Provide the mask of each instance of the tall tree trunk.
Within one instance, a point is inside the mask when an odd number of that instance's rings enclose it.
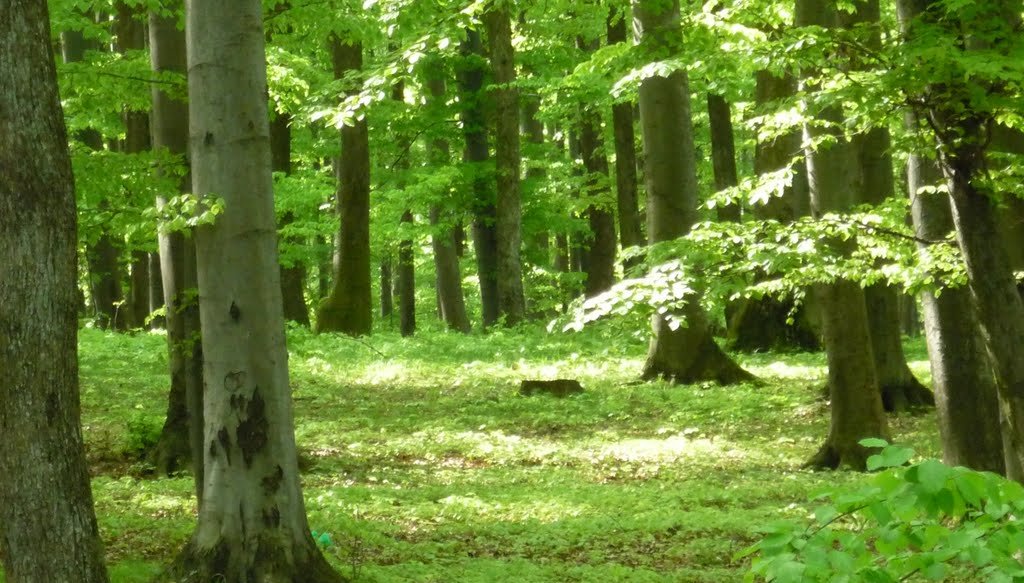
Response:
[[[634,126],[633,103],[626,102],[613,104],[612,111],[615,155],[616,196],[619,225],[619,239],[623,249],[646,244],[642,228],[642,220],[638,205],[638,187],[636,147]],[[628,16],[628,8],[619,13],[610,13],[607,25],[607,40],[609,45],[626,42],[626,23]]]
[[[498,262],[495,195],[484,174],[483,168],[489,157],[487,134],[487,116],[484,104],[484,87],[485,68],[483,64],[484,50],[479,32],[473,29],[466,29],[466,38],[461,45],[462,66],[458,78],[460,94],[461,116],[465,146],[463,159],[470,166],[474,217],[472,226],[473,244],[476,258],[482,308],[482,320],[485,328],[497,323],[499,315],[498,290]]]
[[[286,321],[295,322],[309,328],[310,322],[308,308],[304,295],[306,269],[303,263],[294,260],[290,266],[280,265],[281,292],[283,299],[283,312]],[[291,148],[291,114],[276,112],[270,122],[270,136],[273,171],[290,175],[292,171]],[[280,221],[279,227],[283,228],[295,221],[291,212],[286,212]],[[302,245],[301,241],[291,240],[287,241],[294,245]]]
[[[807,294],[804,305],[800,307],[792,324],[788,322],[793,306],[792,302],[768,297],[742,301],[730,317],[728,335],[732,349],[744,351],[764,351],[782,349],[820,350],[821,346],[818,332],[812,324],[809,316],[818,310],[812,294]],[[789,222],[810,213],[806,167],[802,161],[794,164],[794,158],[800,154],[801,142],[800,132],[795,130],[769,140],[759,139],[755,147],[754,172],[759,176],[789,167],[793,170],[793,182],[778,196],[771,197],[765,204],[751,206],[750,212],[756,219]],[[763,107],[778,100],[792,97],[797,91],[796,79],[792,75],[777,76],[766,70],[756,72],[755,96],[757,104]]]
[[[382,319],[389,318],[393,315],[394,309],[394,297],[393,258],[391,253],[387,253],[381,260],[379,271],[380,301],[380,314]]]
[[[721,95],[709,93],[707,97],[707,107],[709,118],[711,145],[711,153],[714,179],[716,191],[720,191],[738,185],[738,178],[736,164],[736,155],[731,114],[731,107],[728,101]],[[740,207],[738,203],[717,207],[717,217],[719,221],[740,221]]]
[[[321,303],[316,328],[321,332],[341,332],[355,336],[370,334],[372,326],[372,302],[371,298],[369,201],[370,191],[370,162],[367,120],[363,118],[341,128],[342,153],[338,174],[338,206],[341,219],[338,252],[340,256],[330,295]],[[335,79],[342,79],[349,71],[359,71],[362,67],[362,46],[360,42],[345,43],[336,37],[331,38],[331,51]]]
[[[416,293],[413,244],[412,238],[405,238],[399,243],[398,256],[398,276],[397,280],[399,300],[399,326],[401,335],[406,337],[414,335],[416,327],[415,310],[416,305],[415,298]],[[411,229],[413,224],[413,216],[411,211],[406,210],[401,217],[401,222]]]
[[[591,236],[587,251],[587,279],[585,285],[586,296],[594,296],[611,288],[615,281],[616,238],[614,216],[601,202],[589,204],[586,210]],[[601,199],[608,197],[609,168],[601,136],[601,122],[599,113],[591,111],[581,111],[582,119],[580,129],[580,147],[582,159],[587,172],[585,197]]]
[[[871,437],[888,438],[888,430],[875,371],[867,313],[863,290],[856,282],[839,279],[833,283],[816,285],[816,293],[821,304],[825,346],[827,351],[829,392],[831,403],[831,420],[829,434],[821,448],[808,462],[809,466],[827,468],[846,466],[863,470],[870,451],[859,444],[860,440]],[[805,151],[813,214],[817,217],[830,212],[848,212],[858,200],[861,179],[857,164],[857,149],[833,128],[842,128],[842,113],[836,105],[821,109],[815,116],[819,121],[828,122],[828,129],[809,123],[804,125],[804,144],[810,144],[830,131],[836,141]],[[796,0],[796,26],[817,25],[831,30],[838,26],[837,15],[833,6],[825,0]],[[850,250],[848,242],[830,240],[821,242],[842,252]],[[817,88],[807,83],[805,91],[812,92]]]
[[[515,86],[516,76],[509,9],[503,5],[494,5],[482,16],[488,32],[490,59],[496,88],[492,91],[495,107],[496,126],[495,135],[495,152],[497,183],[496,212],[498,308],[505,325],[514,326],[525,319],[526,310],[521,261],[521,220],[519,106],[518,90]]]
[[[686,235],[697,215],[697,184],[687,74],[680,69],[667,77],[648,77],[638,88],[648,194],[648,230],[650,242],[655,243],[674,239]],[[708,318],[696,299],[690,299],[681,313],[687,325],[673,330],[663,316],[655,316],[653,320],[654,335],[643,372],[644,378],[664,377],[680,383],[714,380],[723,384],[753,380],[753,376],[741,368],[718,347],[711,335]],[[682,47],[678,1],[641,0],[635,4],[635,27],[641,31],[641,49],[650,55],[681,51]]]
[[[299,582],[341,582],[311,538],[300,487],[288,374],[273,202],[262,6],[258,0],[186,0],[189,67],[191,151],[194,193],[200,198],[215,193],[224,199],[224,210],[215,223],[196,228],[201,320],[204,337],[204,379],[209,390],[205,402],[205,483],[197,527],[170,573],[176,578],[233,583],[260,581]]]
[[[119,260],[120,250],[112,235],[104,229],[95,242],[86,244],[85,257],[89,272],[90,289],[96,323],[99,328],[121,330],[127,329],[127,315],[119,312],[124,298],[121,286]],[[62,56],[65,63],[81,62],[90,43],[86,41],[81,31],[68,31],[61,34],[62,48]],[[95,129],[90,128],[76,133],[76,139],[93,150],[100,150],[104,148],[102,135]],[[102,200],[98,206],[102,210],[108,206],[107,200]]]
[[[431,240],[435,267],[438,302],[442,318],[450,329],[469,334],[471,327],[466,311],[454,231],[444,219],[446,211],[440,202],[431,205],[429,218],[432,229]],[[436,67],[428,69],[426,82],[428,87],[430,104],[434,106],[442,106],[446,91],[444,70],[439,60]],[[437,138],[428,143],[428,156],[432,167],[442,167],[450,163],[450,148],[448,142],[442,138]]]
[[[167,412],[161,435],[151,457],[160,475],[169,475],[190,466],[194,474],[197,500],[202,501],[203,472],[203,413],[202,344],[197,296],[196,251],[190,231],[170,231],[162,227],[158,230],[161,287],[165,301],[170,385]],[[159,85],[152,85],[152,147],[185,158],[188,148],[188,122],[189,114],[187,102],[162,91]],[[150,52],[152,69],[157,72],[186,75],[186,52],[184,32],[177,28],[177,16],[154,13],[149,15]],[[191,192],[191,177],[185,174],[179,184],[179,193]],[[169,195],[159,194],[156,201],[157,208],[166,208]]]
[[[876,373],[882,395],[883,405],[887,411],[896,411],[916,406],[934,405],[934,396],[918,381],[909,368],[903,351],[899,315],[899,302],[897,290],[883,282],[867,287],[865,293]],[[855,137],[852,142],[857,151],[861,190],[859,202],[877,205],[894,196],[894,173],[891,155],[891,139],[887,128],[874,128],[866,133]],[[855,3],[855,13],[843,15],[844,26],[851,28],[858,25],[878,25],[880,18],[879,0],[862,0]],[[875,26],[863,41],[874,50],[881,50],[881,35]]]
[[[150,311],[148,253],[137,249],[131,252],[129,291],[127,299],[127,325],[133,328],[142,328]],[[116,41],[116,50],[122,54],[130,50],[141,50],[145,48],[145,28],[142,21],[138,17],[145,14],[141,8],[133,8],[122,2],[117,2],[115,7],[116,15],[115,27]],[[143,111],[125,110],[122,116],[125,127],[125,138],[120,145],[122,153],[134,154],[146,151],[150,148],[149,112]]]
[[[0,0],[0,79],[4,79],[0,99],[0,195],[0,244],[5,258],[0,262],[0,401],[0,421],[4,442],[0,452],[0,552],[6,581],[13,583],[60,582],[104,583],[108,580],[93,504],[81,430],[77,352],[77,232],[74,184],[50,41],[50,23],[46,2],[39,0]]]
[[[992,422],[1000,417],[996,383],[990,358],[986,350],[969,289],[956,288],[922,294],[926,338],[930,360],[944,461],[951,465],[961,465],[980,470],[1004,473],[1003,445],[999,425]],[[945,193],[923,192],[922,187],[941,185],[943,179],[934,161],[911,154],[907,168],[915,232],[921,240],[934,241],[944,240],[953,228],[949,199]],[[908,124],[912,132],[917,129],[916,115],[908,114]],[[929,253],[929,245],[919,243],[919,251],[923,257]]]

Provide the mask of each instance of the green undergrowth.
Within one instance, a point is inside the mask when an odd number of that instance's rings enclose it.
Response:
[[[750,560],[733,558],[760,538],[765,525],[781,519],[806,517],[812,507],[808,496],[821,488],[863,479],[846,472],[813,473],[799,469],[827,433],[827,404],[820,398],[825,373],[821,354],[764,354],[740,356],[741,363],[768,382],[765,386],[678,385],[637,381],[646,346],[646,335],[604,325],[573,335],[548,334],[539,326],[468,336],[429,330],[407,340],[387,331],[362,339],[289,330],[290,364],[296,411],[296,427],[310,524],[325,552],[343,574],[356,581],[391,582],[589,581],[716,582],[741,580]],[[158,334],[116,335],[89,329],[81,331],[83,420],[98,515],[114,581],[146,581],[185,543],[196,518],[190,477],[154,479],[141,454],[159,433],[166,403],[166,339]],[[893,435],[927,456],[937,453],[933,414],[892,417]],[[518,396],[518,382],[525,378],[576,378],[585,386],[585,394],[563,399]],[[928,380],[923,341],[913,340],[907,345],[915,372]]]

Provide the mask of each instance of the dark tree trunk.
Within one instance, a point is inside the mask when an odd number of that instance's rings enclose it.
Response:
[[[464,158],[471,174],[473,209],[472,237],[480,286],[483,326],[488,327],[497,323],[499,314],[497,274],[498,270],[495,194],[484,174],[485,163],[490,159],[487,137],[487,117],[484,105],[484,51],[479,32],[473,29],[467,29],[466,38],[461,45],[462,65],[458,79],[460,92],[461,118],[465,143]]]
[[[201,320],[204,338],[204,380],[209,390],[204,404],[205,482],[196,530],[168,574],[168,579],[241,583],[259,581],[318,583],[344,581],[328,564],[310,535],[299,478],[285,340],[273,202],[262,6],[258,0],[188,0],[186,6],[189,65],[190,146],[194,193],[201,198],[215,192],[226,204],[214,224],[196,228]]]
[[[45,1],[0,1],[0,77],[4,81],[0,96],[0,179],[0,243],[5,257],[0,264],[0,423],[4,444],[0,451],[0,548],[5,580],[11,583],[60,582],[104,583],[108,580],[93,505],[81,431],[77,351],[77,233],[74,184],[50,41],[50,22]]]
[[[616,238],[613,213],[601,203],[589,204],[586,210],[591,237],[587,251],[587,278],[585,286],[586,295],[593,296],[610,289],[615,280]],[[600,116],[595,112],[583,111],[580,132],[580,143],[581,155],[587,172],[586,189],[586,197],[606,198],[608,194],[609,168],[600,133]]]
[[[782,301],[772,298],[750,299],[742,301],[731,314],[728,333],[731,349],[754,352],[793,349],[815,351],[821,348],[819,332],[808,317],[817,310],[812,294],[807,294],[804,305],[797,310],[795,321],[791,324],[787,321],[793,308],[792,301]],[[794,162],[794,157],[800,154],[801,137],[798,130],[769,140],[760,140],[756,143],[754,158],[754,172],[759,176],[791,166],[794,173],[793,183],[780,194],[768,200],[766,204],[751,206],[751,213],[756,219],[790,222],[799,217],[809,214],[809,197],[805,164]],[[767,71],[757,71],[755,95],[758,106],[762,107],[777,100],[792,97],[797,89],[795,78],[789,75],[778,77]]]
[[[144,251],[134,250],[131,255],[132,259],[130,266],[130,281],[129,305],[131,313],[130,318],[130,327],[139,328],[146,326],[146,319],[149,314],[150,300],[149,296],[150,288],[149,283],[150,279],[149,270],[149,254]]]
[[[709,93],[707,97],[707,106],[709,118],[711,145],[711,154],[715,186],[716,190],[720,191],[738,185],[738,178],[736,164],[736,154],[731,116],[731,107],[724,97],[720,95]],[[721,221],[740,221],[740,207],[737,203],[717,207],[717,218]]]
[[[828,359],[828,381],[831,404],[831,420],[829,434],[821,448],[807,463],[811,467],[832,468],[847,466],[863,471],[870,451],[858,443],[863,439],[873,437],[888,438],[888,430],[875,371],[867,313],[863,290],[854,282],[840,279],[832,283],[815,286],[821,307],[824,338]],[[835,129],[842,127],[842,113],[836,105],[817,112],[817,119],[828,123],[827,129],[810,123],[804,125],[804,143],[810,143],[831,131],[835,143],[819,145],[816,150],[808,148],[805,153],[813,213],[818,216],[831,212],[848,212],[857,201],[861,187],[856,148]],[[824,0],[796,0],[796,25],[801,26],[815,25],[834,30],[838,24],[835,8]],[[830,240],[821,243],[832,246],[841,252],[849,250],[849,242]],[[818,89],[809,83],[803,89],[810,92]]]
[[[284,320],[294,322],[309,327],[310,323],[308,308],[304,295],[306,272],[305,264],[294,260],[290,266],[281,265],[280,270],[281,289],[283,300]],[[292,171],[291,150],[291,114],[276,112],[270,123],[270,136],[273,171],[290,175]],[[281,218],[279,228],[284,228],[295,219],[289,211]],[[301,245],[301,241],[290,239],[285,242],[294,245]]]
[[[406,238],[399,243],[398,256],[398,272],[399,318],[400,332],[403,337],[411,336],[415,333],[416,325],[415,276],[413,243],[412,239]],[[402,215],[401,222],[411,229],[413,224],[413,213],[407,209]]]
[[[993,422],[1000,414],[992,363],[986,350],[969,289],[956,288],[922,295],[926,337],[929,353],[944,461],[951,465],[962,465],[978,470],[1004,473],[1003,445],[999,425]],[[937,241],[945,239],[953,227],[948,196],[944,193],[920,191],[921,187],[941,185],[943,179],[934,162],[912,154],[908,162],[908,181],[916,236],[924,240]],[[914,116],[907,115],[911,131],[918,129]],[[929,253],[929,245],[920,244],[919,250],[923,257]]]
[[[648,196],[648,232],[651,243],[675,239],[686,234],[694,222],[697,212],[697,182],[687,76],[681,69],[668,77],[649,77],[640,84],[639,96]],[[663,316],[655,316],[653,323],[654,335],[643,372],[643,378],[665,377],[681,384],[710,380],[724,384],[752,380],[753,376],[741,368],[719,348],[712,338],[708,320],[696,299],[689,301],[680,315],[685,318],[686,326],[672,330]],[[635,27],[641,31],[641,49],[651,55],[682,50],[678,1],[641,0],[635,7]]]
[[[198,500],[202,501],[203,469],[203,414],[202,345],[198,305],[195,245],[189,232],[161,230],[159,231],[161,290],[166,303],[166,319],[170,384],[167,413],[160,438],[150,457],[160,475],[168,475],[192,467]],[[152,137],[154,149],[185,157],[188,149],[188,104],[161,90],[161,85],[152,85]],[[177,18],[150,13],[149,23],[151,66],[155,72],[186,74],[185,34],[177,26]],[[186,174],[179,185],[179,192],[191,192],[191,178]],[[162,208],[167,204],[167,196],[157,196],[157,207]]]
[[[614,103],[612,110],[615,154],[616,195],[619,224],[619,239],[623,249],[646,244],[642,227],[642,219],[638,206],[638,187],[636,145],[634,128],[633,103]],[[609,44],[626,42],[626,14],[611,14],[607,26],[607,39]]]
[[[341,332],[355,336],[370,334],[372,326],[372,303],[371,298],[369,201],[370,191],[370,162],[367,120],[363,118],[341,128],[342,153],[338,174],[338,208],[341,219],[339,241],[340,260],[333,278],[333,287],[329,296],[321,303],[317,321],[317,331],[322,332]],[[362,67],[362,43],[345,43],[336,37],[331,38],[331,49],[335,79],[341,79],[350,71],[359,71]]]
[[[442,218],[447,213],[441,203],[431,204],[429,218],[432,229],[431,238],[436,276],[437,298],[440,315],[450,329],[469,334],[471,327],[466,311],[454,231]],[[447,90],[442,67],[428,69],[427,82],[431,105],[438,107],[442,105]],[[450,152],[449,143],[442,138],[437,138],[428,143],[428,155],[432,166],[441,167],[450,163]]]
[[[934,405],[934,396],[914,376],[907,365],[902,346],[897,290],[884,283],[878,283],[865,290],[875,367],[884,406],[887,411],[897,411],[917,406]],[[854,138],[853,144],[857,151],[861,190],[858,202],[877,205],[894,196],[894,173],[891,155],[891,141],[887,128],[876,128]],[[879,0],[862,0],[856,3],[856,11],[843,17],[846,26],[851,27],[863,24],[876,25],[880,22]],[[876,29],[864,42],[875,50],[880,50],[882,41]]]
[[[483,14],[483,20],[488,33],[490,60],[496,87],[492,91],[495,109],[495,154],[497,186],[495,226],[497,242],[497,282],[499,315],[507,326],[513,326],[524,320],[526,311],[521,262],[521,221],[519,105],[512,37],[511,19],[507,7],[496,5]]]

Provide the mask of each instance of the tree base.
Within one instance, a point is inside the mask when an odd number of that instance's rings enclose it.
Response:
[[[207,583],[348,583],[349,581],[331,567],[310,538],[307,544],[311,547],[305,550],[295,549],[288,553],[278,545],[277,541],[265,540],[257,542],[255,551],[243,548],[234,549],[223,539],[212,548],[200,551],[190,542],[167,570],[155,579],[154,583]]]
[[[819,470],[835,470],[841,468],[846,468],[858,471],[867,471],[866,462],[868,457],[874,453],[874,448],[866,448],[857,443],[841,446],[829,440],[807,461],[801,466],[806,469]]]
[[[756,376],[742,368],[717,345],[708,334],[698,347],[698,354],[688,360],[688,366],[680,366],[663,357],[656,351],[649,356],[641,376],[643,380],[663,379],[678,384],[691,384],[699,382],[712,381],[722,385],[736,384],[746,382],[763,384]]]
[[[792,307],[789,302],[781,302],[772,298],[746,300],[736,304],[731,315],[727,318],[728,326],[729,349],[741,352],[794,351],[819,351],[822,347],[819,331],[815,330],[805,313],[806,308],[799,312],[793,324],[786,323]]]
[[[935,396],[931,391],[911,375],[908,381],[898,384],[882,384],[881,389],[881,394],[884,410],[888,412],[901,412],[914,409],[931,408],[935,407]]]

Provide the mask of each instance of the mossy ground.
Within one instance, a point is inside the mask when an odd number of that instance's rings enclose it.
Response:
[[[645,351],[645,335],[605,325],[573,335],[548,334],[540,327],[469,336],[427,331],[407,340],[385,331],[363,340],[290,330],[291,370],[309,521],[329,558],[343,574],[357,581],[393,582],[592,581],[708,582],[739,581],[747,564],[732,555],[755,541],[763,524],[807,514],[809,496],[823,486],[860,479],[855,473],[802,471],[798,468],[816,449],[827,431],[827,404],[819,398],[825,372],[821,354],[765,354],[739,357],[743,365],[766,381],[767,386],[675,386],[661,382],[637,382]],[[156,480],[136,454],[152,442],[161,426],[167,385],[165,338],[157,334],[117,335],[86,329],[81,334],[83,417],[98,515],[114,581],[146,581],[174,556],[190,533],[196,516],[190,476]],[[933,414],[891,417],[894,437],[928,456],[938,452]],[[518,381],[524,378],[577,378],[587,392],[567,399],[518,396]],[[914,340],[907,347],[915,373],[928,381],[923,341]]]

